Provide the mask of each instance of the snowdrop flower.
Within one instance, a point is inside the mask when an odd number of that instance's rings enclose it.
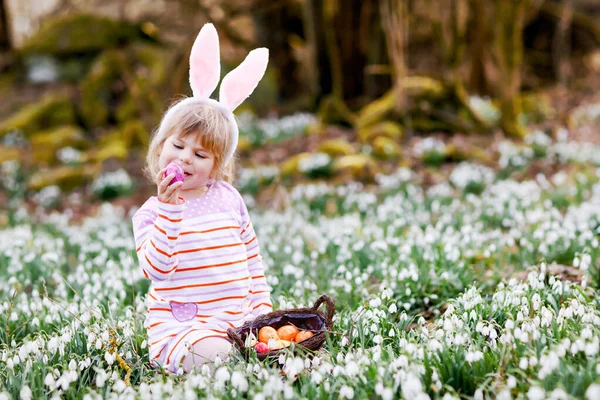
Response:
[[[313,370],[311,373],[311,382],[315,384],[315,385],[319,385],[323,380],[323,378],[324,378],[322,374],[316,370]]]
[[[104,387],[105,383],[108,378],[108,375],[104,369],[102,369],[94,367],[94,371],[96,372],[96,386],[100,388]]]
[[[517,381],[515,377],[511,375],[509,375],[507,381],[507,387],[510,389],[512,389],[516,387],[517,383]]]
[[[340,388],[339,395],[341,398],[352,399],[354,398],[354,390],[353,388],[346,385],[344,385]]]
[[[234,371],[232,375],[231,376],[231,383],[233,387],[242,392],[246,392],[248,389],[248,382],[244,375],[244,374],[239,371]]]
[[[215,378],[217,382],[224,383],[230,380],[231,375],[230,374],[227,368],[228,367],[221,367],[216,371],[215,376]]]
[[[126,384],[123,380],[119,379],[113,384],[112,390],[116,392],[117,393],[121,393],[125,390],[127,386]]]
[[[563,389],[559,388],[555,388],[550,394],[549,399],[554,400],[569,400],[569,396]]]
[[[483,359],[483,353],[480,351],[473,351],[475,352],[468,351],[465,360],[471,364],[480,360]]]
[[[108,365],[112,365],[114,362],[116,358],[116,356],[107,351],[106,350],[104,357],[104,358]]]
[[[546,394],[544,390],[544,389],[541,388],[536,386],[533,386],[528,390],[527,395],[528,399],[531,400],[543,400],[546,398]]]
[[[44,383],[51,391],[54,390],[56,383],[56,382],[52,373],[48,373],[45,378],[44,381]]]
[[[473,396],[473,399],[476,400],[484,400],[484,397],[483,392],[479,387],[475,392]]]
[[[374,308],[381,306],[381,298],[377,297],[371,300],[370,299],[369,305]]]
[[[32,396],[32,392],[28,385],[23,385],[23,386],[20,391],[19,394],[21,400],[31,400]]]
[[[586,389],[585,396],[587,400],[595,400],[600,398],[600,384],[594,383],[593,383]]]

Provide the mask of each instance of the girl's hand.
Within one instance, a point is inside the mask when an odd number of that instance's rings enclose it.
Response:
[[[165,169],[160,170],[156,177],[156,181],[158,190],[158,200],[164,203],[173,204],[179,204],[178,196],[180,187],[183,185],[183,182],[177,182],[169,186],[169,184],[176,175],[172,173],[164,177]]]

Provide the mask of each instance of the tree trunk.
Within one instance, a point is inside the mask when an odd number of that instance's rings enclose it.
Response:
[[[346,103],[352,108],[358,108],[365,103],[365,94],[372,98],[382,95],[389,87],[390,77],[375,77],[368,74],[368,65],[387,64],[387,52],[381,50],[385,48],[385,41],[379,18],[379,0],[306,0],[307,15],[311,22],[304,27],[312,27],[313,31],[306,35],[309,39],[314,50],[315,68],[318,74],[318,82],[319,98],[324,99],[331,96],[338,101]]]
[[[470,22],[470,26],[468,30],[470,35],[470,55],[471,59],[470,78],[470,89],[481,95],[488,92],[487,81],[485,73],[485,49],[489,39],[488,20],[486,13],[486,8],[483,0],[470,0],[471,15]]]
[[[300,66],[295,57],[292,43],[293,37],[302,38],[304,34],[303,27],[303,16],[301,7],[295,7],[295,4],[288,4],[269,11],[255,14],[254,19],[258,28],[259,40],[260,44],[269,49],[270,62],[277,67],[276,71],[280,98],[287,101],[309,91],[305,82],[301,81]]]
[[[500,75],[496,86],[499,93],[501,116],[500,124],[505,133],[509,136],[520,138],[525,137],[526,131],[518,119],[521,110],[520,94],[523,58],[523,42],[522,38],[526,15],[530,6],[531,0],[496,0],[495,49]]]
[[[4,0],[0,0],[0,52],[5,52],[11,49],[11,44],[9,31],[7,11]]]
[[[553,40],[553,47],[552,51],[553,55],[553,63],[556,81],[561,85],[565,85],[569,77],[571,52],[571,42],[570,38],[571,34],[571,26],[573,15],[573,0],[566,0],[560,16]]]

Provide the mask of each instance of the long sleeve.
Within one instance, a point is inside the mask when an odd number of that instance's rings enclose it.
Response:
[[[133,220],[134,235],[137,255],[144,274],[148,278],[154,281],[163,281],[169,279],[178,267],[177,242],[181,228],[181,222],[183,214],[183,199],[180,198],[181,204],[172,205],[156,200],[156,208],[146,207],[147,203],[134,215]]]
[[[251,299],[252,313],[258,316],[272,311],[272,304],[270,294],[270,289],[266,280],[262,258],[260,254],[260,247],[245,204],[240,197],[242,203],[241,208],[242,223],[240,229],[240,235],[245,245],[248,262],[248,266],[251,278]]]

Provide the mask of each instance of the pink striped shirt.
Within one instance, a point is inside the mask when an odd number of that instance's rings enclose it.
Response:
[[[259,245],[244,201],[238,191],[230,184],[220,181],[211,186],[205,196],[175,205],[163,203],[153,196],[137,211],[133,218],[134,235],[139,262],[145,276],[151,280],[151,288],[147,296],[148,314],[145,324],[148,330],[151,354],[162,352],[162,347],[180,326],[177,321],[191,323],[203,323],[202,329],[211,329],[222,334],[229,327],[238,327],[245,319],[272,311],[269,286],[266,281]],[[174,311],[177,306],[180,316]]]

